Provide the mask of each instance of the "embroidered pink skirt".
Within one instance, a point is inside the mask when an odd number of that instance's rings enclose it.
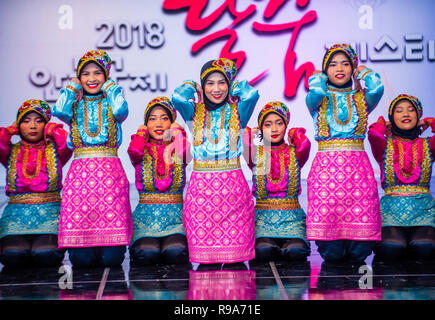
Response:
[[[232,263],[250,260],[255,257],[255,225],[254,202],[242,170],[238,170],[218,172],[192,172],[184,203],[183,214],[183,223],[188,241],[189,257],[191,262],[210,264],[211,263]]]
[[[66,177],[63,188],[59,226],[59,247],[84,247],[129,245],[132,233],[132,217],[129,196],[129,183],[119,158],[115,157],[99,157],[97,158],[86,158],[74,159]]]
[[[307,240],[335,240],[342,239],[366,241],[371,240],[381,240],[381,221],[379,199],[376,182],[371,164],[365,151],[328,151],[316,153],[307,181],[308,189],[308,206],[306,222],[307,226]]]

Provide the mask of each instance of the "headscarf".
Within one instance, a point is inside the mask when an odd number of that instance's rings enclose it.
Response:
[[[214,72],[220,72],[224,77],[226,81],[229,89],[237,73],[237,68],[235,64],[232,60],[224,58],[220,58],[215,60],[211,60],[205,63],[201,69],[200,80],[201,78],[201,86],[204,90],[206,80],[209,75]],[[214,103],[209,100],[204,93],[204,103],[207,110],[212,111],[217,109],[226,104],[228,100],[229,93],[221,103]]]
[[[169,116],[171,123],[175,122],[176,116],[176,110],[171,100],[164,96],[160,96],[151,100],[148,104],[145,110],[144,117],[144,121],[145,125],[147,124],[148,120],[148,119],[153,108],[158,106],[163,108]]]
[[[409,139],[416,139],[420,135],[421,131],[420,127],[418,125],[419,120],[422,116],[423,112],[421,103],[418,98],[410,95],[404,94],[400,94],[391,102],[388,113],[389,120],[392,126],[392,133],[394,136],[398,136],[402,138]],[[407,130],[403,130],[398,128],[394,121],[394,111],[397,105],[402,101],[406,101],[410,102],[413,107],[414,107],[418,117],[416,126],[414,128]]]
[[[41,116],[42,116],[45,121],[49,122],[51,118],[51,111],[50,107],[45,101],[34,99],[31,99],[27,100],[22,104],[18,110],[17,115],[17,124],[19,125],[23,119],[25,115],[31,112],[35,112]]]
[[[112,61],[109,55],[103,50],[91,50],[87,52],[86,52],[80,60],[79,59],[77,70],[77,77],[79,78],[82,70],[88,63],[93,62],[100,66],[104,72],[106,80],[109,78],[109,75],[111,67]]]
[[[323,59],[322,65],[322,69],[323,73],[327,74],[327,70],[330,63],[333,57],[336,53],[343,53],[348,59],[351,64],[352,68],[352,73],[358,66],[358,57],[355,51],[350,45],[346,44],[335,44],[329,48],[326,52]],[[348,83],[339,87],[348,87],[352,86],[352,76]],[[330,82],[328,79],[328,83],[330,84]]]
[[[258,127],[260,130],[260,138],[262,141],[263,137],[262,126],[264,122],[264,121],[269,114],[274,113],[281,117],[285,124],[286,129],[288,125],[290,120],[290,112],[287,106],[283,103],[279,101],[273,101],[268,103],[263,107],[258,116]],[[281,141],[277,143],[272,143],[272,145],[281,145],[283,141]]]

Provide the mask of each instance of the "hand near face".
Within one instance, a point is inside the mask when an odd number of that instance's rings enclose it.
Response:
[[[76,101],[80,101],[82,99],[83,95],[83,93],[82,84],[78,78],[72,78],[71,81],[81,86],[81,88],[76,95]]]

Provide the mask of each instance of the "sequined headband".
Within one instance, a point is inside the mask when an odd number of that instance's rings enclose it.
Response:
[[[260,112],[258,119],[258,126],[261,128],[263,122],[265,118],[268,114],[273,113],[277,114],[282,117],[287,127],[290,120],[290,112],[287,106],[283,103],[279,101],[273,101],[268,103],[267,103]]]
[[[29,99],[24,102],[20,107],[17,113],[17,123],[20,123],[22,119],[27,113],[31,112],[35,112],[44,118],[46,122],[49,122],[51,118],[51,110],[49,105],[45,102],[41,100],[33,99]]]
[[[146,124],[148,116],[148,115],[151,110],[154,106],[160,106],[164,108],[171,114],[172,118],[172,122],[174,122],[176,118],[176,110],[172,102],[168,98],[163,96],[159,96],[151,100],[148,104],[145,110],[144,117],[144,121]]]
[[[417,112],[419,116],[419,118],[421,118],[423,114],[422,106],[421,103],[417,97],[405,94],[400,94],[391,102],[388,113],[391,118],[394,108],[400,100],[407,100],[415,107]]]

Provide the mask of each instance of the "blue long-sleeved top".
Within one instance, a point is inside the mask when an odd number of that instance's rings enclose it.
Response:
[[[242,134],[252,114],[259,97],[258,91],[250,86],[247,81],[235,82],[232,86],[229,95],[240,97],[235,109],[236,115],[232,117],[232,109],[229,103],[213,111],[206,111],[206,109],[202,108],[205,112],[204,122],[195,130],[194,119],[200,109],[193,101],[196,90],[194,81],[187,81],[175,89],[172,100],[176,109],[178,110],[194,136],[198,134],[197,130],[201,130],[203,141],[199,146],[192,142],[192,153],[194,160],[204,161],[234,159],[240,157],[243,151]],[[238,121],[240,126],[236,148],[231,148],[230,137],[230,124],[232,118]],[[221,126],[222,124],[221,137],[217,144],[210,142],[208,138],[206,122],[208,117],[211,117],[210,126],[210,135],[211,139],[218,139]],[[224,120],[221,115],[224,115]]]
[[[315,139],[318,141],[337,139],[354,139],[361,140],[365,138],[367,127],[367,116],[376,106],[383,95],[384,87],[378,74],[367,67],[358,74],[357,79],[365,82],[365,90],[357,91],[350,88],[340,89],[327,84],[327,78],[326,74],[322,73],[312,75],[309,79],[309,91],[306,97],[306,104],[314,121],[315,133]]]
[[[122,94],[122,88],[112,80],[108,80],[103,84],[101,94],[93,96],[85,96],[76,104],[76,94],[82,87],[71,80],[68,84],[66,88],[61,89],[60,96],[53,108],[53,115],[72,127],[77,122],[77,131],[78,135],[74,136],[74,130],[70,130],[67,143],[70,149],[74,149],[80,147],[103,146],[119,147],[122,142],[122,136],[121,123],[128,117],[128,105]],[[107,99],[104,97],[103,92],[106,93]],[[113,117],[110,116],[109,109],[109,105],[111,113]]]

